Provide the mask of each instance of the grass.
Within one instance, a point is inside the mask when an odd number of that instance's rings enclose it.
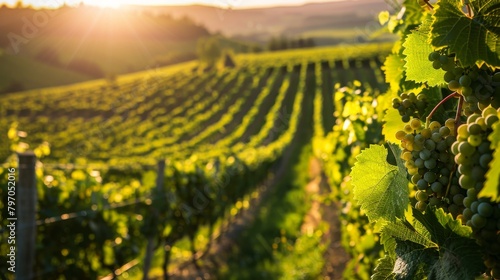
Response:
[[[289,163],[292,167],[287,170],[283,179],[273,187],[272,192],[263,203],[254,222],[238,239],[237,244],[229,254],[228,262],[221,269],[218,279],[300,279],[315,278],[321,271],[323,265],[319,234],[306,235],[299,232],[305,215],[310,207],[310,201],[304,188],[309,181],[307,169],[312,151],[311,145],[308,144],[297,148],[293,157]]]
[[[13,82],[19,82],[27,90],[37,88],[51,87],[52,86],[69,84],[81,82],[89,79],[88,76],[64,69],[52,66],[21,56],[3,54],[0,54],[0,90],[8,86]]]

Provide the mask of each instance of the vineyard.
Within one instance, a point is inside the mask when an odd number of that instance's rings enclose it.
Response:
[[[18,162],[15,153],[33,149],[36,159],[36,242],[32,279],[67,279],[79,275],[85,279],[154,279],[330,279],[329,263],[344,250],[348,257],[335,278],[356,279],[500,279],[500,255],[499,156],[498,152],[500,91],[498,40],[500,11],[495,1],[479,0],[467,2],[441,0],[437,3],[405,1],[396,14],[380,13],[380,22],[401,40],[393,44],[371,44],[254,54],[236,55],[235,67],[206,71],[192,63],[80,84],[5,95],[0,101],[0,134],[8,136],[0,145],[1,197],[8,197],[7,185]],[[2,275],[7,278],[9,244],[0,243]],[[319,222],[310,224],[310,209],[321,208]],[[7,199],[2,199],[1,221],[8,220]],[[342,248],[331,250],[335,229]],[[320,167],[315,176],[307,177],[313,163]],[[2,224],[2,240],[7,240],[9,230]],[[308,186],[311,179],[318,180],[318,190]]]

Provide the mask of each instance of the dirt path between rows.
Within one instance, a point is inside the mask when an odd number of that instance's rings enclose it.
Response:
[[[283,178],[286,173],[287,169],[291,168],[290,163],[291,157],[293,156],[292,152],[296,151],[297,144],[299,143],[295,142],[287,148],[274,173],[271,173],[269,177],[257,188],[258,196],[251,199],[249,203],[250,207],[241,211],[237,215],[233,220],[222,229],[220,236],[213,236],[213,245],[206,254],[202,255],[202,252],[198,252],[196,257],[200,262],[205,264],[197,269],[191,261],[181,264],[178,268],[169,273],[169,279],[176,280],[184,279],[205,280],[214,279],[211,274],[217,267],[219,263],[224,263],[226,255],[224,252],[228,252],[236,241],[238,237],[246,228],[252,224],[260,209],[260,205],[271,192],[273,186],[279,183]]]
[[[198,252],[196,257],[201,265],[198,270],[191,261],[182,264],[176,269],[169,272],[169,279],[175,280],[182,279],[205,280],[214,279],[212,271],[217,270],[218,264],[224,263],[226,256],[224,252],[228,252],[234,244],[239,236],[247,227],[253,223],[262,203],[269,194],[273,185],[280,181],[288,168],[291,153],[287,153],[282,160],[281,164],[274,175],[266,179],[258,189],[259,195],[250,201],[250,207],[242,211],[228,224],[221,231],[221,235],[213,237],[213,244],[208,253],[202,255],[202,252]],[[339,215],[340,208],[338,203],[334,203],[326,204],[317,199],[314,199],[301,227],[301,232],[305,234],[313,232],[317,229],[321,221],[326,222],[329,226],[329,230],[323,234],[322,241],[323,244],[328,244],[328,247],[324,254],[325,264],[322,274],[322,279],[327,280],[335,280],[342,279],[342,274],[349,257],[341,245],[341,237]],[[316,159],[311,159],[309,166],[310,181],[305,187],[308,194],[312,195],[316,194],[323,195],[331,192],[327,179],[322,170],[320,162]]]
[[[322,241],[323,244],[328,244],[328,248],[324,254],[325,265],[322,274],[322,279],[327,280],[335,280],[342,279],[342,274],[349,259],[349,256],[341,244],[341,233],[339,216],[340,204],[335,202],[327,204],[322,202],[315,198],[309,211],[306,215],[301,229],[302,233],[312,233],[319,225],[322,220],[329,225],[329,230],[323,234]],[[309,172],[311,180],[305,188],[309,195],[325,195],[330,193],[331,189],[327,179],[322,169],[320,161],[316,158],[312,158],[309,165]]]

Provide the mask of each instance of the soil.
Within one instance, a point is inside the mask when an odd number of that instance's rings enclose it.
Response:
[[[230,251],[231,246],[236,242],[237,238],[254,220],[258,212],[260,204],[269,193],[272,186],[281,179],[286,169],[285,164],[283,164],[276,174],[265,181],[258,189],[259,195],[250,201],[250,206],[247,210],[242,211],[228,224],[223,228],[220,235],[213,237],[213,244],[210,250],[205,254],[198,252],[196,258],[202,265],[197,269],[190,261],[180,265],[176,270],[170,271],[169,279],[188,279],[205,280],[214,279],[209,272],[216,268],[218,263],[223,263],[226,257],[224,253]],[[349,261],[349,257],[347,253],[341,245],[341,236],[339,216],[339,211],[340,207],[338,203],[332,203],[328,204],[322,203],[318,200],[314,200],[307,214],[301,227],[301,233],[313,232],[319,225],[322,220],[329,225],[328,231],[324,233],[322,240],[323,244],[328,244],[328,247],[324,255],[325,263],[322,274],[322,279],[327,280],[335,280],[342,279],[342,274],[347,262]],[[305,189],[309,195],[319,194],[320,195],[329,193],[331,190],[326,177],[322,170],[320,161],[316,159],[312,159],[309,166],[310,180]],[[286,157],[282,162],[287,162]]]

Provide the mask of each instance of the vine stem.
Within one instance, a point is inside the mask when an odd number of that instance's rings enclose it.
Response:
[[[459,97],[459,101],[457,107],[457,109],[455,119],[455,126],[454,131],[455,129],[455,135],[457,135],[458,126],[460,125],[460,118],[463,105],[464,101],[464,98],[461,94]]]
[[[455,118],[455,122],[454,133],[456,136],[457,134],[458,127],[460,123],[460,118],[463,105],[464,101],[464,97],[461,95],[459,95],[459,101],[457,107]],[[457,164],[455,162],[450,173],[448,184],[446,189],[445,196],[446,197],[448,196],[452,181],[452,177],[454,174],[457,168]]]
[[[467,12],[467,13],[470,19],[471,17],[472,19],[472,10],[470,6],[470,4],[466,4]]]
[[[437,110],[440,106],[450,99],[459,95],[456,91],[442,99],[432,110],[429,114],[426,119],[426,127],[428,127],[431,119],[433,115]]]
[[[429,8],[434,9],[433,5],[429,3],[429,0],[424,0],[424,1]]]

